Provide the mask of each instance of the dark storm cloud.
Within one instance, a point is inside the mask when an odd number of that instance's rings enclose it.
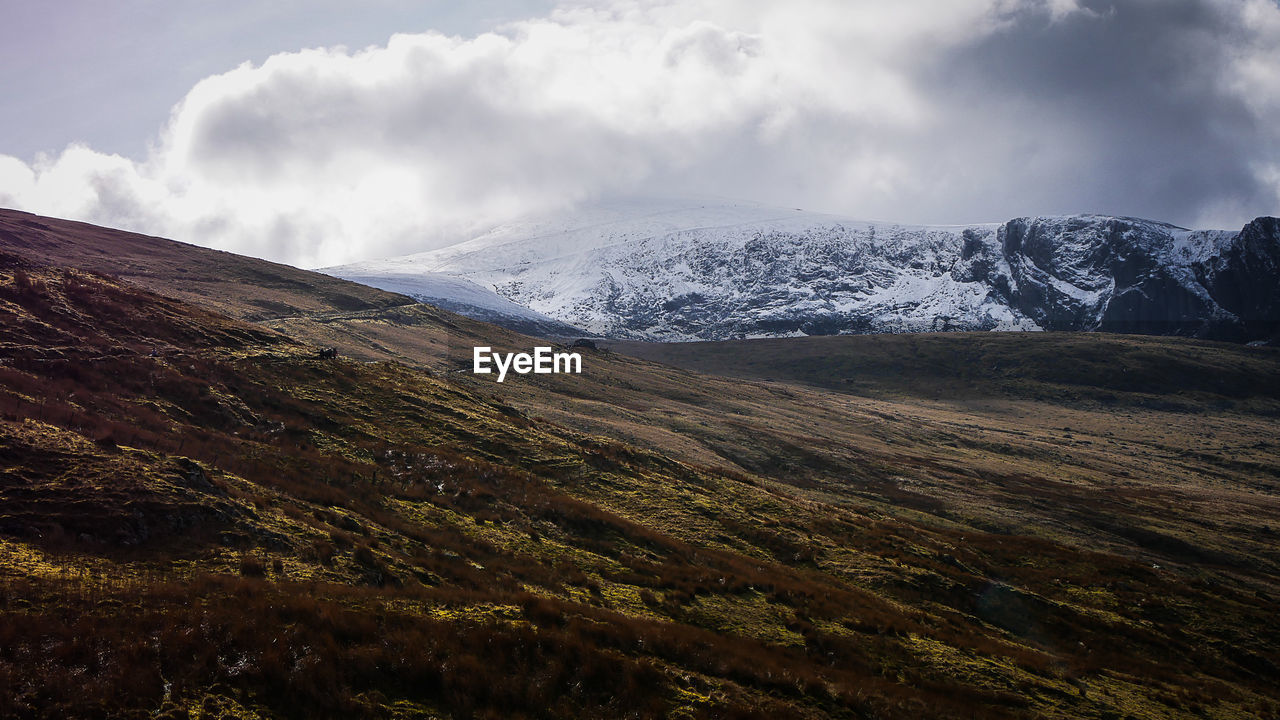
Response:
[[[1223,12],[1220,6],[1187,0],[1084,3],[1087,11],[1056,22],[1030,17],[970,48],[958,51],[931,80],[955,107],[965,98],[995,98],[999,108],[1022,115],[1036,142],[1048,147],[1063,142],[1081,161],[1052,168],[1044,175],[1028,174],[1014,164],[1010,169],[1020,180],[1042,188],[1040,202],[1054,210],[1115,212],[1195,222],[1197,209],[1228,201],[1263,211],[1274,210],[1275,190],[1255,175],[1250,162],[1271,145],[1245,101],[1224,80],[1230,75],[1234,53],[1247,34],[1238,14]]]

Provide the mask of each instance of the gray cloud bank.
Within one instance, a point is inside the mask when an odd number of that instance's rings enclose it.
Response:
[[[1274,0],[919,0],[799,0],[785,4],[754,0],[618,1],[564,4],[549,16],[471,38],[426,34],[393,36],[385,46],[353,52],[338,48],[286,53],[200,81],[173,110],[145,159],[124,158],[77,145],[30,163],[0,154],[0,205],[127,228],[311,267],[425,250],[532,212],[563,209],[602,195],[708,193],[893,221],[943,223],[1000,220],[1022,214],[1098,212],[1144,216],[1196,227],[1238,227],[1253,216],[1280,212],[1280,8]]]

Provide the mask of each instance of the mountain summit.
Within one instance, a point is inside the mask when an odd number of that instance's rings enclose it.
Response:
[[[1280,237],[1276,218],[1258,218],[1240,231],[1189,230],[1156,221],[1101,215],[1026,217],[1000,223],[953,226],[910,226],[721,200],[685,202],[635,200],[590,206],[563,217],[513,223],[453,246],[409,256],[327,269],[330,274],[405,293],[405,278],[460,277],[549,318],[604,336],[666,341],[943,330],[1081,330],[1184,335],[1238,341],[1272,338],[1280,325]]]

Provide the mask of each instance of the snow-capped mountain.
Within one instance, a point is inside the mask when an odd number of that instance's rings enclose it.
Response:
[[[340,277],[405,292],[386,283],[441,274],[470,281],[516,304],[595,335],[648,340],[684,340],[815,334],[957,330],[1105,330],[1250,340],[1274,336],[1280,317],[1280,231],[1274,218],[1259,218],[1240,231],[1190,231],[1160,222],[1096,215],[1020,218],[1005,223],[958,226],[913,226],[879,223],[747,203],[696,201],[629,201],[589,207],[565,216],[507,225],[460,244],[415,255],[325,270]]]

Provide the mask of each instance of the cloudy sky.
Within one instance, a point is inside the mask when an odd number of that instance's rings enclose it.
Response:
[[[467,237],[505,220],[612,196],[710,194],[881,220],[920,223],[996,221],[1029,214],[1096,212],[1143,216],[1195,227],[1235,228],[1257,215],[1280,213],[1280,11],[1277,0],[736,0],[466,1],[340,0],[62,0],[46,3],[0,0],[0,205],[152,233],[309,267],[414,252]]]

